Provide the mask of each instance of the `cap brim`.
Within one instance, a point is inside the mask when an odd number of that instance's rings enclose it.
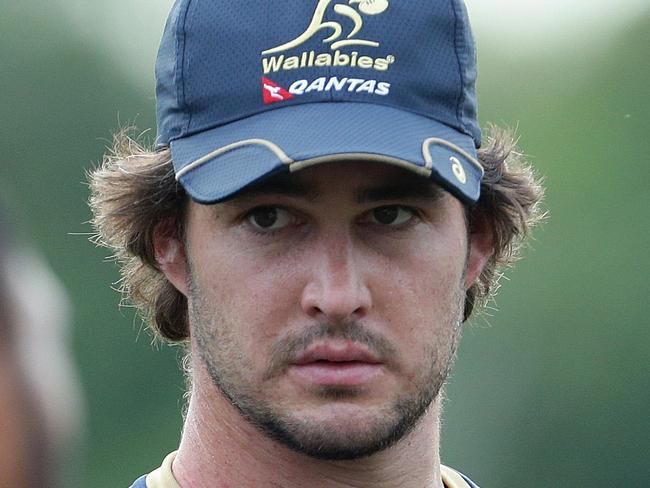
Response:
[[[478,201],[483,170],[476,157],[476,150],[472,137],[429,118],[387,106],[364,103],[338,102],[323,102],[288,106],[275,109],[170,142],[172,157],[178,180],[193,200],[206,204],[223,201],[249,186],[277,174],[296,171],[305,167],[326,162],[346,160],[371,160],[400,166],[434,180],[464,202],[471,203]]]

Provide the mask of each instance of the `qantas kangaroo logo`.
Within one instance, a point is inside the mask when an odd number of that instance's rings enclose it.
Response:
[[[292,94],[286,90],[281,86],[275,83],[271,80],[265,77],[262,77],[262,82],[263,98],[264,104],[270,104],[284,101],[289,100],[295,98]]]
[[[345,46],[359,45],[377,47],[379,43],[371,40],[361,39],[356,37],[363,27],[363,18],[361,14],[368,15],[377,15],[386,11],[389,6],[389,0],[348,0],[348,4],[338,3],[333,6],[334,12],[345,17],[353,22],[353,29],[344,36],[343,27],[339,22],[324,19],[328,8],[334,0],[319,0],[310,23],[305,31],[293,40],[278,46],[263,51],[261,55],[266,55],[280,52],[297,47],[310,39],[320,31],[325,30],[331,31],[330,35],[324,39],[322,43],[331,43],[329,48],[333,51]],[[350,5],[358,6],[358,11]]]

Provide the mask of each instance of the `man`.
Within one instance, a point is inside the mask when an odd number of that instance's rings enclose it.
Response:
[[[0,372],[0,488],[20,486],[26,488],[66,486],[71,481],[65,467],[80,441],[84,411],[76,372],[67,346],[68,318],[68,298],[62,286],[41,257],[29,245],[14,236],[14,227],[0,204]]]
[[[487,146],[477,153],[481,136],[476,118],[475,51],[465,8],[461,1],[338,0],[270,2],[179,1],[174,5],[162,39],[157,65],[158,150],[149,152],[121,133],[116,137],[114,150],[92,176],[92,204],[99,241],[114,249],[123,266],[125,290],[154,330],[167,340],[187,343],[191,395],[179,450],[167,456],[160,468],[136,481],[134,487],[314,487],[369,486],[458,488],[476,486],[460,473],[441,465],[438,452],[441,390],[458,345],[461,325],[494,289],[499,267],[513,261],[524,236],[539,215],[540,187],[520,160],[508,135],[497,130]]]

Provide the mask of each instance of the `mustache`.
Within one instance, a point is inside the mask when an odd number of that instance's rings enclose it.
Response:
[[[298,357],[304,351],[314,343],[326,339],[341,339],[365,346],[375,356],[390,370],[398,370],[399,356],[397,351],[386,338],[379,334],[369,330],[358,322],[350,322],[345,324],[320,323],[308,327],[298,332],[287,333],[277,340],[272,349],[265,379],[270,379],[283,373]]]

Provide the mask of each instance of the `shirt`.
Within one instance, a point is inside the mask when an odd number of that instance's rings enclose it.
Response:
[[[163,461],[161,466],[147,475],[140,477],[130,488],[181,488],[179,484],[174,477],[172,470],[172,464],[177,452],[171,452]],[[445,488],[478,488],[473,482],[460,473],[446,466],[441,465],[441,475]]]

